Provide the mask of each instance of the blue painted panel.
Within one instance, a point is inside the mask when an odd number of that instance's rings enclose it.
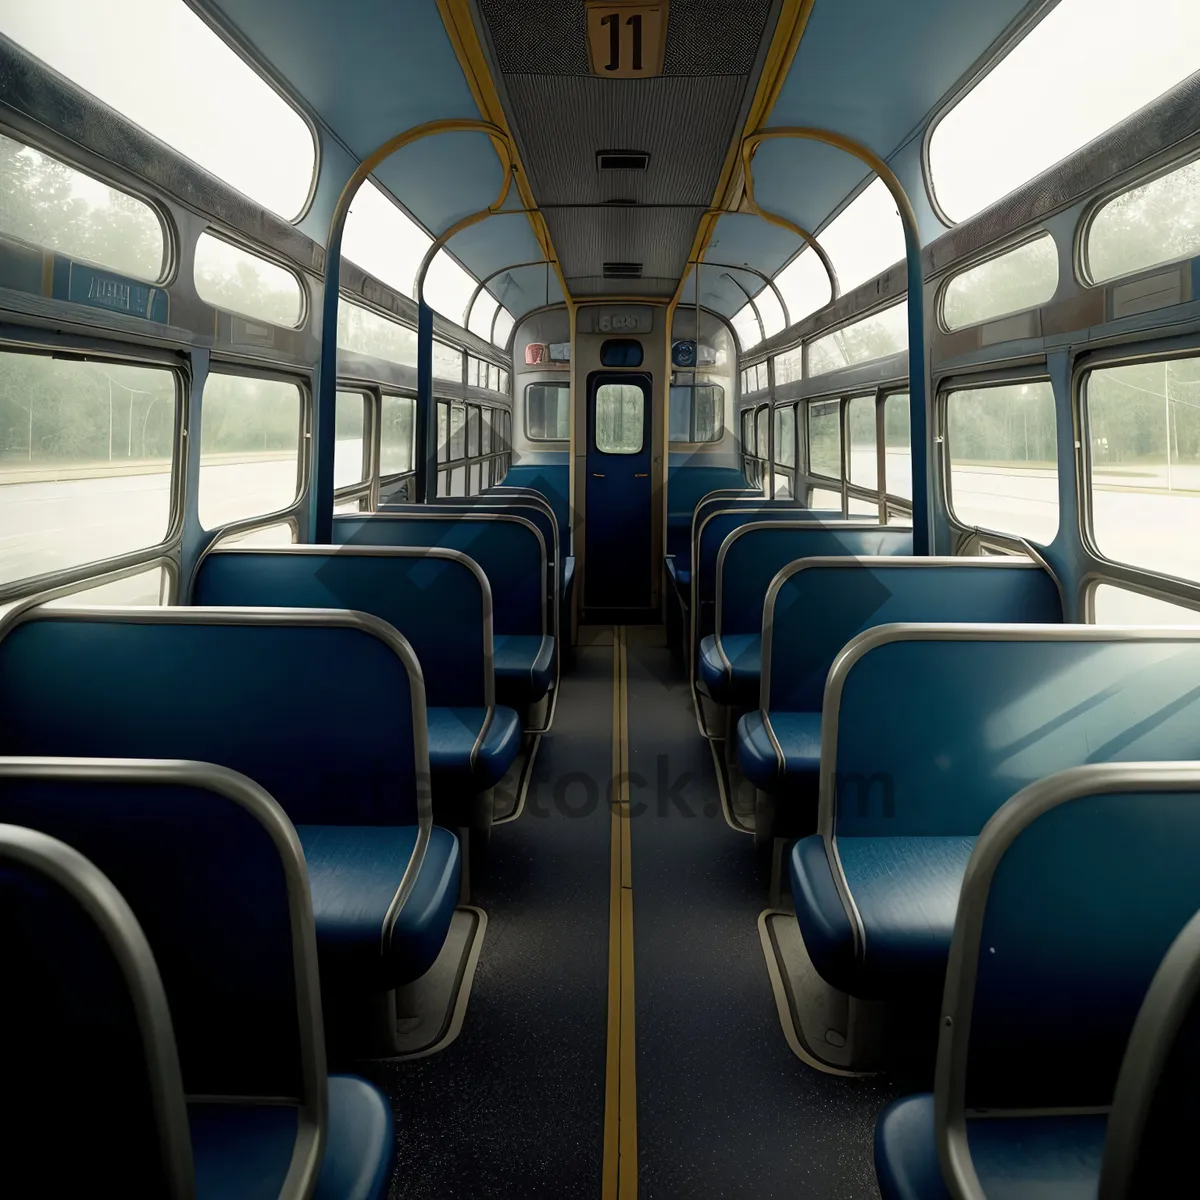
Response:
[[[139,281],[55,255],[53,275],[53,298],[166,324],[169,319],[169,298],[165,289],[157,288]]]
[[[340,608],[369,612],[394,626],[411,645],[423,669],[427,704],[442,707],[485,707],[484,593],[479,579],[466,565],[442,558],[374,557],[360,554],[217,551],[203,559],[193,587],[192,603],[202,606]]]
[[[1200,845],[1200,794],[1163,793],[1086,796],[1049,810],[1018,835],[996,869],[987,900],[971,1025],[967,1102],[972,1107],[1090,1106],[1110,1104],[1128,1035],[1151,980],[1169,946],[1200,907],[1200,873],[1195,869]]]
[[[669,465],[668,473],[667,554],[675,556],[678,568],[691,569],[691,534],[693,517],[697,507],[704,496],[713,491],[731,489],[747,489],[748,485],[740,468],[727,466],[691,465],[678,465],[674,462]]]
[[[894,641],[871,648],[848,671],[838,714],[836,771],[841,778],[881,776],[889,782],[892,804],[838,804],[835,830],[841,836],[976,836],[991,815],[1023,786],[1066,767],[1095,762],[1200,758],[1200,642],[1156,641],[993,640],[989,641]]]
[[[242,772],[266,788],[296,824],[415,824],[417,786],[408,677],[404,664],[386,644],[354,628],[126,623],[104,619],[62,620],[48,614],[18,626],[0,642],[0,707],[8,714],[0,726],[0,754],[178,758],[217,763]],[[319,722],[304,719],[306,697],[355,697],[355,704],[323,704]]]
[[[811,566],[798,571],[782,583],[768,618],[772,626],[769,711],[820,711],[827,674],[837,654],[855,635],[872,626],[898,621],[1056,623],[1063,621],[1057,584],[1045,570],[1024,567],[962,565],[897,566],[856,564]]]
[[[558,454],[527,454],[522,456],[522,461],[511,467],[502,481],[503,486],[532,488],[542,494],[550,504],[555,514],[558,525],[560,551],[566,556],[572,546],[572,516],[570,493],[569,454]]]

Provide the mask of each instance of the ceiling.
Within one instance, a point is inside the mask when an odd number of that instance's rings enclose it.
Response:
[[[671,296],[684,272],[699,220],[714,196],[728,150],[741,133],[767,48],[775,32],[780,0],[670,0],[663,75],[646,79],[601,79],[588,72],[585,0],[469,0],[534,197],[542,211],[571,294]],[[302,0],[189,0],[210,12],[304,104],[321,131],[321,176],[314,204],[300,226],[323,243],[335,198],[357,161],[395,133],[427,120],[480,115],[434,0],[354,0],[351,5]],[[1027,6],[1027,0],[817,0],[767,124],[829,127],[857,138],[892,162],[915,202],[926,241],[943,230],[924,196],[920,175],[920,132],[942,98]],[[418,142],[384,162],[375,177],[418,221],[435,234],[493,200],[502,182],[500,164],[486,136],[456,133]],[[818,231],[866,176],[857,159],[814,143],[775,141],[761,147],[753,166],[758,203]],[[706,258],[773,274],[801,248],[794,235],[740,212],[720,219]],[[527,218],[517,215],[490,219],[456,237],[449,248],[477,278],[541,256]],[[487,286],[516,315],[562,297],[556,280],[537,267],[503,271]],[[728,315],[745,304],[745,294],[724,271],[711,270],[701,280],[702,301]],[[599,172],[597,150],[642,150],[650,155],[646,171]],[[641,280],[604,279],[603,262],[641,262]],[[753,293],[763,285],[753,274],[739,273],[738,281]]]

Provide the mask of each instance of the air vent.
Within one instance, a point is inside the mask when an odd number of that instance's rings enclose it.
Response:
[[[603,267],[603,276],[607,278],[628,279],[640,279],[642,275],[642,262],[604,262]]]
[[[602,201],[604,205],[611,206],[626,207],[635,206],[639,203],[636,199],[626,198],[612,198]]]
[[[613,150],[597,152],[597,166],[599,170],[644,171],[648,166],[649,154],[645,152],[624,150],[620,151]]]

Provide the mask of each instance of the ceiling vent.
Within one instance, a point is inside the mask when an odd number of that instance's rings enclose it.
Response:
[[[648,166],[649,156],[648,152],[622,150],[597,151],[597,166],[599,170],[645,171]]]
[[[604,278],[623,279],[640,279],[642,275],[642,262],[604,262],[603,267],[603,274]]]

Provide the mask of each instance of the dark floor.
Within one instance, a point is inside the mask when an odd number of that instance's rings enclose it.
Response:
[[[756,917],[766,906],[766,886],[755,865],[752,837],[732,831],[721,814],[712,758],[695,722],[688,688],[665,648],[661,629],[629,631],[628,668],[636,1008],[639,1195],[645,1200],[770,1200],[774,1197],[859,1200],[877,1195],[870,1151],[875,1115],[893,1094],[881,1081],[834,1078],[795,1059],[782,1036],[759,941]],[[577,665],[564,680],[553,731],[542,740],[526,809],[518,820],[495,828],[489,881],[474,898],[490,919],[462,1034],[447,1050],[417,1062],[369,1065],[364,1072],[391,1095],[397,1119],[398,1163],[392,1198],[599,1198],[604,1107],[610,825],[606,799],[612,768],[612,648],[596,643],[579,649]]]

